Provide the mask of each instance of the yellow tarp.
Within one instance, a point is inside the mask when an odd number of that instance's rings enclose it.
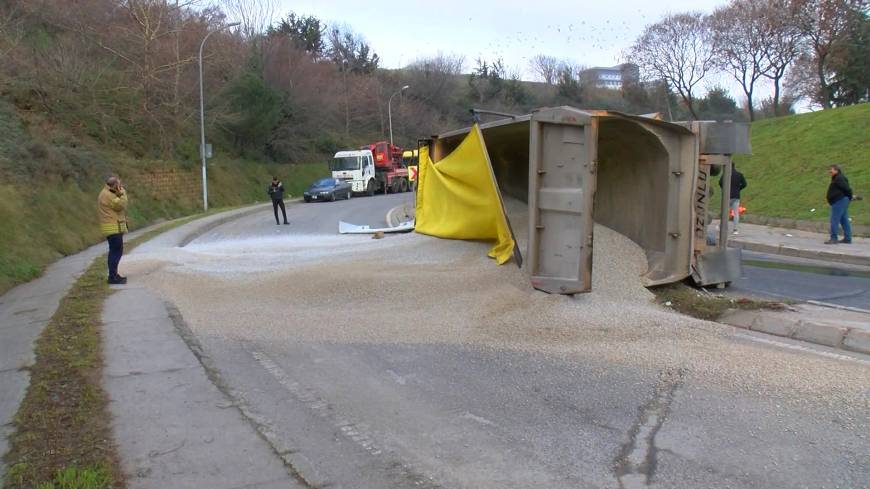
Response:
[[[415,231],[442,238],[491,241],[495,243],[488,254],[500,264],[507,262],[512,255],[515,245],[504,210],[480,129],[476,123],[461,144],[451,153],[437,163],[433,163],[425,146],[419,151],[418,187],[417,191]]]

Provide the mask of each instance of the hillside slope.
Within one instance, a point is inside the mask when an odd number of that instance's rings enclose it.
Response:
[[[870,198],[870,103],[853,106],[759,121],[752,124],[752,156],[735,158],[736,166],[746,175],[748,186],[741,198],[749,214],[810,220],[827,220],[829,209],[825,200],[826,189],[830,180],[826,170],[830,163],[841,164],[855,192]],[[850,213],[854,223],[870,225],[870,201],[852,202]]]
[[[139,228],[160,219],[169,219],[202,212],[200,166],[194,162],[137,159],[118,151],[95,144],[50,123],[38,115],[20,113],[10,104],[0,97],[0,229],[4,230],[0,235],[0,294],[17,284],[36,278],[49,263],[103,240],[97,222],[96,199],[106,176],[115,173],[124,180],[131,198],[130,210],[131,229]],[[316,178],[327,175],[326,163],[282,165],[219,157],[209,162],[209,204],[214,208],[242,205],[269,199],[265,190],[273,174],[282,178],[289,193],[296,196]],[[265,213],[264,219],[272,219],[270,211]]]

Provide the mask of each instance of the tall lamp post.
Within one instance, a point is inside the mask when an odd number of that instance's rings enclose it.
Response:
[[[199,50],[199,61],[198,65],[199,69],[199,84],[200,106],[200,117],[201,141],[200,148],[202,167],[202,179],[203,205],[204,211],[208,211],[208,204],[206,158],[206,149],[204,123],[204,104],[203,81],[203,50],[205,43],[211,35],[218,31],[240,25],[240,22],[235,22],[226,25],[214,31],[208,33],[202,40]]]
[[[391,117],[391,101],[394,96],[399,94],[403,91],[409,88],[409,85],[405,85],[399,90],[390,96],[388,103],[388,114],[389,124],[390,144],[391,148],[393,144],[393,137]]]

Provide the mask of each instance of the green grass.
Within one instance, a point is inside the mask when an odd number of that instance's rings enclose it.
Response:
[[[748,185],[741,197],[748,214],[797,219],[824,221],[828,219],[829,208],[825,200],[826,191],[830,178],[827,173],[827,166],[832,163],[841,164],[855,192],[870,197],[870,104],[865,104],[791,116],[762,120],[752,124],[752,155],[735,157],[736,166],[746,175]],[[870,200],[852,202],[850,214],[856,224],[870,225]]]
[[[95,260],[62,301],[57,311],[35,344],[36,363],[30,368],[30,385],[14,421],[15,431],[10,440],[10,450],[4,458],[9,467],[4,487],[8,489],[39,488],[84,488],[88,486],[71,482],[81,476],[107,482],[93,487],[97,489],[124,487],[110,428],[106,395],[101,386],[102,355],[101,350],[100,319],[102,302],[109,293],[102,260]],[[100,472],[99,467],[109,467],[101,472],[108,477],[93,477],[84,475]]]
[[[716,294],[681,283],[677,283],[650,288],[656,297],[656,303],[671,308],[682,314],[705,320],[716,321],[729,309],[755,310],[764,309],[771,309],[778,310],[783,308],[784,304],[780,302],[763,301],[746,298],[736,298]]]
[[[64,256],[72,254],[103,240],[98,227],[96,208],[96,197],[102,185],[99,179],[84,185],[68,180],[53,179],[42,183],[47,189],[36,191],[26,185],[0,184],[0,228],[13,231],[0,234],[0,295],[15,285],[37,278],[48,264]],[[278,165],[235,160],[216,160],[209,165],[209,207],[219,208],[237,206],[267,200],[266,188],[273,174],[281,177],[289,193],[297,196],[314,180],[327,174],[326,164]],[[183,195],[165,195],[147,188],[136,187],[137,176],[145,166],[144,162],[119,160],[114,167],[116,172],[123,177],[129,175],[128,185],[131,201],[129,211],[132,230],[140,228],[160,219],[173,219],[202,211],[201,191],[199,186]],[[199,167],[176,165],[179,170],[191,177],[199,176]],[[171,162],[146,162],[150,165],[173,166]]]
[[[101,318],[103,303],[111,292],[106,283],[105,255],[95,259],[62,300],[56,312],[36,342],[36,361],[30,369],[30,385],[13,422],[15,431],[10,440],[10,448],[4,459],[9,468],[2,486],[6,489],[117,489],[126,487],[109,423],[108,398],[102,387],[103,357],[102,353]],[[191,216],[164,224],[126,244],[127,252],[154,236],[201,216]]]

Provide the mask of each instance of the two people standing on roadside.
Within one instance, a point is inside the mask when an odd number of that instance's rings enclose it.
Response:
[[[107,262],[108,266],[108,284],[125,284],[128,279],[118,274],[118,268],[123,252],[123,236],[128,230],[128,225],[126,211],[128,204],[128,199],[126,191],[118,177],[113,175],[107,178],[105,185],[98,197],[98,211],[101,231],[106,238],[109,249]]]
[[[858,200],[861,198],[854,195],[847,179],[839,165],[833,164],[828,169],[831,178],[826,197],[828,203],[831,207],[830,226],[830,240],[826,241],[825,244],[836,244],[841,243],[850,244],[852,240],[851,226],[848,214],[848,207],[851,200]],[[839,227],[843,227],[844,239],[838,241]]]
[[[729,204],[733,218],[734,226],[732,234],[737,235],[740,216],[740,195],[742,190],[747,187],[747,182],[743,174],[737,170],[736,166],[732,166],[730,193],[730,199]],[[724,188],[724,172],[719,181],[720,188]]]
[[[284,188],[283,183],[279,180],[277,176],[274,176],[272,181],[267,190],[267,192],[271,197],[276,225],[280,225],[278,213],[278,208],[280,207],[285,225],[289,225],[287,218],[285,205],[283,200],[284,192]]]

